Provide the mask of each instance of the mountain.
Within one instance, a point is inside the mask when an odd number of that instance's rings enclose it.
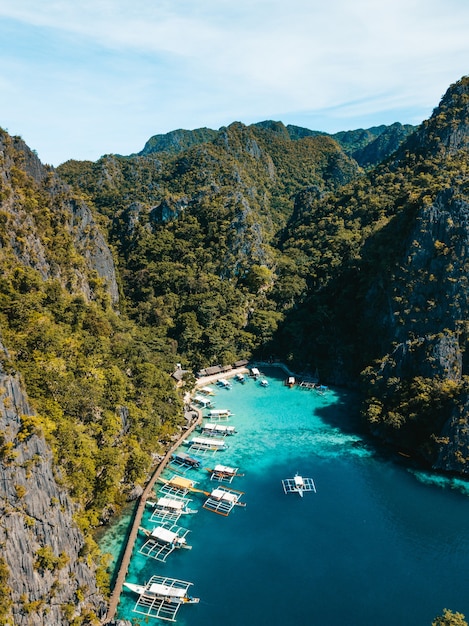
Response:
[[[260,128],[277,134],[287,140],[300,140],[310,137],[328,136],[332,138],[339,144],[346,154],[354,159],[361,167],[370,168],[381,162],[396,150],[405,138],[414,131],[416,127],[409,125],[403,125],[397,122],[389,126],[383,125],[366,129],[359,129],[331,134],[293,125],[285,126],[282,122],[267,120],[252,125],[253,128]],[[181,129],[164,134],[156,135],[149,139],[138,156],[145,156],[161,152],[173,154],[184,151],[193,146],[214,141],[223,128],[218,131],[206,128],[191,130]]]
[[[94,540],[94,531],[120,509],[146,478],[155,454],[164,450],[164,443],[183,423],[182,404],[168,372],[174,360],[172,347],[144,333],[125,318],[113,254],[92,211],[81,194],[72,190],[51,168],[44,167],[23,141],[0,131],[0,263],[0,465],[2,492],[0,623],[20,625],[98,624],[106,609],[105,597],[109,584],[106,563]]]
[[[185,424],[183,393],[191,383],[190,373],[181,392],[170,377],[176,362],[191,372],[212,364],[230,364],[239,359],[278,356],[296,371],[319,369],[323,382],[351,386],[362,399],[361,426],[380,441],[431,468],[463,475],[469,473],[468,295],[469,187],[469,78],[463,78],[450,87],[432,116],[416,129],[398,124],[329,135],[269,120],[248,126],[237,122],[216,130],[178,131],[150,138],[141,154],[127,156],[107,155],[95,162],[68,161],[56,170],[43,165],[22,140],[0,130],[0,380],[0,465],[3,481],[0,623],[63,625],[100,622],[108,584],[105,563],[95,543],[95,531],[137,495],[158,457]]]
[[[296,343],[298,352],[309,350],[333,380],[357,380],[361,370],[365,400],[363,413],[369,428],[375,435],[438,469],[468,474],[469,442],[467,435],[467,338],[466,321],[469,315],[467,281],[468,198],[466,173],[469,161],[468,142],[468,79],[464,78],[449,89],[430,119],[408,137],[392,157],[363,177],[324,199],[304,194],[298,198],[298,205],[282,250],[290,257],[304,258],[304,266],[298,269],[309,285],[309,300],[284,326],[284,341],[291,348]],[[293,336],[288,328],[302,329]]]

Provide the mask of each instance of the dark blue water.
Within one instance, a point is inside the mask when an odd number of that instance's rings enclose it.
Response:
[[[234,479],[231,487],[245,491],[246,508],[237,508],[226,518],[200,508],[205,498],[195,493],[191,504],[199,508],[197,515],[181,517],[179,524],[191,530],[187,538],[193,549],[172,553],[165,564],[142,556],[135,549],[127,581],[144,583],[155,573],[194,582],[191,592],[202,599],[200,604],[181,607],[177,621],[186,626],[278,626],[301,625],[334,626],[427,626],[446,607],[469,615],[469,502],[465,485],[416,474],[375,454],[359,437],[346,432],[351,399],[333,390],[321,397],[312,391],[284,388],[282,377],[271,376],[269,388],[262,388],[251,379],[245,386],[233,381],[233,390],[216,389],[215,408],[230,408],[234,414],[229,423],[236,426],[239,434],[229,438],[230,449],[207,458],[206,467],[218,463],[241,467],[246,477]],[[318,493],[285,495],[280,481],[297,473],[314,479]],[[149,623],[132,612],[135,599],[129,592],[122,593],[118,616],[143,624]],[[205,471],[190,472],[186,475],[200,480],[199,487],[206,489],[214,487]],[[119,542],[114,536],[112,550],[117,551]]]

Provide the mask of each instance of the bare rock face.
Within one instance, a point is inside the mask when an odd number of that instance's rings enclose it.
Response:
[[[14,626],[66,626],[77,616],[86,616],[89,624],[94,623],[105,614],[106,604],[96,586],[94,565],[87,559],[84,538],[73,520],[74,506],[64,490],[60,488],[53,471],[51,451],[35,426],[34,417],[17,376],[8,372],[0,364],[0,536],[1,554],[9,573],[8,590],[11,600],[11,619]]]
[[[105,282],[111,301],[116,305],[119,297],[115,269],[111,252],[89,208],[84,201],[72,193],[71,188],[61,180],[52,168],[42,165],[39,159],[20,138],[12,137],[0,129],[0,203],[1,207],[0,236],[0,246],[11,249],[21,263],[38,271],[44,279],[57,278],[70,290],[80,292],[89,299],[93,299],[93,287],[91,278],[94,273]],[[61,259],[54,256],[54,238],[58,235],[63,238],[64,232],[70,237],[70,241],[76,252],[84,258],[81,262],[76,261],[72,272],[65,274]],[[74,255],[68,246],[67,254]]]

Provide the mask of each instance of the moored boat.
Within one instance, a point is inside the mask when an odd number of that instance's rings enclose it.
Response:
[[[218,464],[211,468],[205,468],[211,475],[211,480],[217,480],[221,482],[231,482],[234,477],[241,477],[245,475],[240,473],[239,472],[239,468],[233,467]]]
[[[203,425],[202,424],[201,429],[202,433],[211,436],[228,436],[236,434],[236,430],[234,426],[230,426],[222,424],[212,423],[207,423]]]
[[[316,492],[316,487],[313,478],[306,478],[302,476],[297,473],[294,477],[282,480],[282,483],[285,494],[292,493],[296,493],[303,497],[304,492]]]
[[[201,466],[201,461],[196,457],[190,455],[183,451],[179,451],[172,454],[171,461],[173,464],[188,468],[197,468]]]
[[[192,583],[162,576],[152,576],[147,584],[124,583],[124,586],[130,591],[139,596],[133,611],[146,616],[169,621],[175,621],[176,614],[182,604],[195,604],[200,602],[200,599],[189,595],[188,591]]]
[[[224,450],[228,447],[224,438],[206,437],[194,437],[189,443],[190,448],[201,451],[213,451]]]
[[[218,420],[227,419],[234,414],[228,409],[223,408],[225,409],[210,409],[207,414],[207,418],[214,420]]]
[[[208,498],[203,505],[203,508],[224,516],[228,516],[232,509],[236,506],[246,507],[245,503],[240,502],[243,492],[219,486],[210,493]]]

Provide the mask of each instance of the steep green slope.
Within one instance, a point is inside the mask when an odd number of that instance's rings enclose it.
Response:
[[[297,208],[290,233],[283,246],[284,253],[295,260],[311,290],[308,304],[288,320],[283,340],[298,357],[306,351],[334,380],[354,380],[363,368],[366,399],[364,414],[376,434],[429,460],[434,466],[465,473],[469,450],[467,432],[466,324],[469,316],[467,280],[468,194],[469,153],[468,149],[469,79],[465,78],[450,88],[431,118],[405,142],[392,160],[340,192],[323,199],[303,197]]]
[[[250,354],[269,340],[295,294],[304,287],[301,281],[282,290],[277,287],[277,275],[285,263],[275,249],[276,236],[291,214],[293,205],[292,197],[299,189],[313,185],[322,192],[332,189],[359,174],[356,164],[345,155],[334,141],[324,136],[292,141],[282,126],[275,130],[236,123],[219,131],[212,142],[195,145],[176,155],[160,153],[154,156],[126,158],[106,157],[95,164],[70,162],[60,167],[60,175],[88,193],[100,211],[109,218],[109,232],[120,258],[121,273],[129,312],[138,322],[174,339],[183,358],[194,368],[216,362],[228,363]]]
[[[113,258],[92,213],[81,195],[74,192],[49,168],[44,167],[22,141],[0,131],[0,265],[0,331],[1,335],[0,370],[6,377],[20,373],[34,412],[20,416],[21,423],[15,430],[9,425],[2,434],[0,461],[7,467],[13,467],[22,447],[33,438],[44,435],[52,450],[58,475],[76,503],[76,522],[88,536],[84,550],[96,554],[90,532],[123,504],[131,491],[147,476],[154,454],[164,450],[163,443],[169,439],[183,422],[182,402],[169,375],[175,363],[174,346],[167,338],[138,327],[119,310],[119,298]]]

